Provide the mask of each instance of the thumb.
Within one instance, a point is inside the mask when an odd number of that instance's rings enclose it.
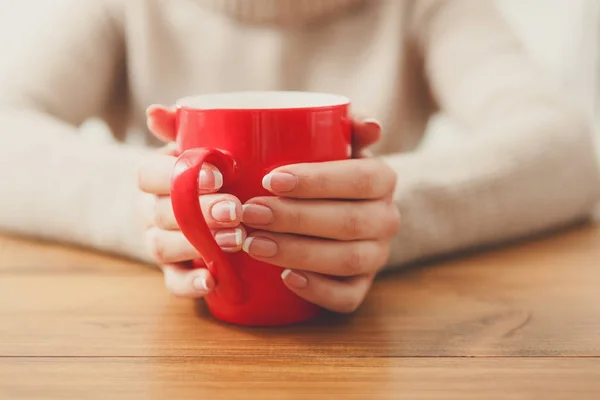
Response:
[[[148,128],[153,135],[166,142],[171,142],[175,141],[176,135],[176,116],[175,109],[171,107],[166,107],[159,105],[151,105],[146,112]]]

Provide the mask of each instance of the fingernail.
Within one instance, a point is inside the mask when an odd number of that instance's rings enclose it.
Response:
[[[285,269],[281,275],[282,279],[290,286],[294,288],[300,289],[305,288],[308,284],[308,279],[304,276],[290,269]]]
[[[197,277],[193,279],[192,283],[193,289],[199,292],[207,292],[210,290],[207,283],[206,279],[202,277]]]
[[[149,105],[146,109],[145,113],[147,118],[153,115],[157,110],[161,108],[161,106],[156,104]]]
[[[242,250],[247,253],[253,256],[262,257],[272,257],[276,255],[278,250],[277,244],[273,241],[269,239],[265,238],[257,237],[248,237],[243,243]]]
[[[362,123],[366,125],[373,126],[373,127],[378,129],[381,130],[381,123],[377,120],[373,118],[367,118],[363,120],[362,119]]]
[[[200,190],[217,190],[221,188],[223,184],[223,177],[220,171],[211,169],[201,169],[200,173],[199,186]]]
[[[242,206],[243,213],[242,214],[242,222],[250,224],[263,225],[268,225],[273,221],[274,217],[273,213],[271,209],[265,206],[256,204],[246,204]]]
[[[234,229],[230,229],[222,230],[218,231],[215,235],[215,239],[217,243],[220,247],[228,248],[237,247],[242,244],[243,232],[239,227]]]
[[[236,203],[229,201],[222,201],[213,205],[211,209],[211,214],[214,219],[220,222],[229,222],[237,220]]]
[[[265,176],[262,183],[264,188],[272,192],[288,192],[293,190],[296,186],[298,182],[297,177],[293,175],[288,173],[283,173],[278,172],[274,173],[271,173]]]

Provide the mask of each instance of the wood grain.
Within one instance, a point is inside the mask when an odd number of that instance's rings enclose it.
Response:
[[[3,239],[0,287],[0,356],[229,356],[240,355],[271,356],[283,354],[320,357],[419,356],[600,356],[600,304],[598,292],[600,285],[600,229],[596,226],[588,226],[523,244],[385,276],[379,280],[362,308],[352,317],[324,315],[310,324],[281,329],[243,329],[213,321],[200,303],[174,298],[166,293],[159,272],[116,260],[53,247],[43,247],[36,262],[30,243]]]
[[[382,275],[361,309],[353,316],[323,315],[308,324],[278,329],[245,329],[214,321],[200,302],[174,298],[165,291],[160,273],[150,267],[81,250],[0,236],[0,399],[126,398],[299,399],[324,394],[326,398],[425,399],[598,399],[600,389],[600,221],[540,238]]]
[[[151,359],[146,358],[10,359],[0,359],[0,376],[4,384],[0,386],[0,398],[7,399],[144,399],[249,399],[264,400],[328,398],[349,400],[362,399],[395,399],[491,400],[558,399],[597,400],[600,395],[600,359],[412,359],[382,358],[348,359],[280,358],[205,358],[183,357]]]

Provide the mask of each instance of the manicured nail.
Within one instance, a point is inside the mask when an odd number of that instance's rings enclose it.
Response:
[[[277,244],[273,241],[269,239],[260,237],[248,237],[243,243],[242,249],[247,253],[253,256],[266,258],[275,256],[277,254],[278,250]]]
[[[280,193],[292,191],[297,185],[298,181],[297,177],[291,174],[287,173],[275,172],[277,173],[271,173],[265,176],[262,183],[264,188],[272,192],[276,192]]]
[[[308,280],[305,276],[290,269],[285,269],[281,275],[281,276],[285,283],[294,288],[299,289],[305,288],[308,284]]]
[[[211,214],[214,219],[220,222],[229,222],[237,220],[236,203],[229,201],[222,201],[213,205],[211,209]]]
[[[147,118],[152,117],[155,112],[161,110],[163,107],[161,105],[155,104],[151,104],[151,105],[147,107],[145,113]]]
[[[233,229],[226,229],[218,231],[215,235],[215,239],[217,243],[220,247],[227,248],[239,247],[242,243],[243,235],[242,229],[238,228]]]
[[[223,184],[223,177],[220,171],[212,169],[201,169],[200,173],[199,186],[200,190],[217,190],[221,188]]]
[[[381,130],[381,123],[377,120],[373,118],[367,118],[363,120],[362,121],[363,124],[371,126],[380,130]]]
[[[192,284],[193,288],[198,292],[207,292],[210,290],[207,283],[206,279],[202,277],[197,277],[193,279]]]
[[[242,222],[249,224],[262,225],[268,225],[273,221],[274,217],[273,213],[271,209],[265,206],[257,204],[246,204],[242,206],[243,213],[242,214]]]

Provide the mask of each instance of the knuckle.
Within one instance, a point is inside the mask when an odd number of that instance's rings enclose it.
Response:
[[[391,253],[391,248],[389,244],[390,243],[386,244],[381,253],[382,260],[381,261],[378,269],[380,269],[380,270],[385,267],[385,264],[389,261]]]
[[[364,168],[359,170],[355,172],[355,177],[352,182],[353,189],[357,193],[368,195],[374,193],[376,186],[376,175],[371,172],[370,168]]]
[[[156,200],[154,196],[141,192],[138,198],[137,210],[139,218],[143,224],[144,229],[149,229],[155,226],[155,215],[154,209]]]
[[[378,245],[377,253],[373,260],[372,273],[376,273],[382,270],[385,266],[389,259],[391,250],[389,242],[385,241],[381,241],[383,242],[379,242],[379,247]]]
[[[397,186],[396,185],[397,180],[398,176],[396,171],[388,165],[386,164],[384,164],[386,167],[388,178],[391,182],[390,182],[393,187]]]
[[[149,245],[151,254],[154,260],[159,264],[166,264],[167,262],[165,255],[166,255],[165,247],[163,242],[161,239],[160,235],[157,231],[153,229],[149,234]]]
[[[345,236],[350,239],[354,239],[359,237],[364,230],[364,222],[358,210],[350,204],[344,218],[343,225],[343,231]]]
[[[140,165],[139,164],[136,168],[135,172],[136,174],[136,184],[137,186],[141,191],[142,187],[142,178],[143,180],[142,173],[142,169]]]
[[[302,230],[302,229],[304,225],[304,219],[302,213],[299,209],[295,208],[291,208],[287,211],[287,215],[288,223],[292,226],[293,226],[297,228],[297,230]]]
[[[155,201],[154,208],[154,221],[156,226],[163,229],[166,228],[166,222],[164,212],[163,214],[162,200],[158,199]]]
[[[401,217],[400,213],[395,205],[390,205],[391,209],[389,213],[388,224],[387,223],[388,228],[387,232],[388,236],[393,236],[397,234],[400,228],[401,222]]]
[[[340,301],[336,307],[336,309],[339,313],[346,314],[350,314],[355,312],[359,307],[361,303],[360,297],[353,295],[345,298]]]
[[[394,169],[388,164],[382,160],[376,159],[374,162],[377,169],[388,182],[392,180],[396,177],[396,173]]]
[[[173,279],[170,275],[165,273],[164,276],[164,284],[167,291],[174,295],[179,295],[179,291],[178,288]]]
[[[160,164],[160,158],[154,155],[146,156],[141,160],[137,164],[135,168],[136,174],[136,180],[138,188],[143,192],[150,193],[153,185],[152,184],[155,177],[155,173],[154,173],[157,164]]]
[[[344,275],[349,276],[353,276],[360,275],[363,271],[365,263],[365,255],[360,246],[355,244],[351,247],[342,260],[341,268]]]
[[[388,191],[391,195],[392,194],[394,193],[397,185],[397,175],[395,171],[388,167],[387,182]]]
[[[145,191],[145,174],[146,176],[145,169],[146,169],[145,164],[139,164],[136,168],[136,183],[139,190]]]

